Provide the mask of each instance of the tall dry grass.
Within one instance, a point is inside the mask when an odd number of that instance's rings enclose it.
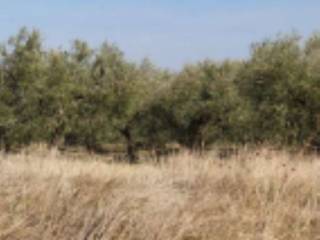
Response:
[[[194,240],[198,239],[241,240],[274,240],[320,240],[320,160],[315,156],[293,156],[288,153],[263,150],[256,152],[243,152],[230,159],[221,161],[212,154],[201,158],[186,153],[170,158],[167,162],[156,165],[146,163],[133,166],[122,164],[109,164],[93,158],[89,161],[70,159],[54,151],[30,154],[20,154],[0,157],[0,240],[52,240],[77,239],[81,240],[98,239],[157,239]]]

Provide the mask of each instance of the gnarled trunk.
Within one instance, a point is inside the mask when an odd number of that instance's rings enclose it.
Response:
[[[134,164],[137,163],[138,158],[137,158],[135,145],[133,139],[132,140],[132,135],[130,130],[129,127],[125,127],[121,132],[123,136],[124,136],[126,140],[127,150],[127,156],[130,164]]]

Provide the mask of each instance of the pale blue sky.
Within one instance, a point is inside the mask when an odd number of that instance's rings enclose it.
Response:
[[[158,65],[175,69],[180,68],[183,64],[200,60],[206,58],[211,58],[219,60],[227,58],[245,58],[249,53],[249,47],[252,42],[275,36],[278,32],[289,33],[294,30],[305,36],[309,36],[314,30],[320,30],[320,0],[314,0],[227,0],[161,0],[155,1],[137,0],[28,0],[11,0],[2,2],[0,10],[0,40],[4,41],[11,35],[17,32],[20,27],[25,26],[40,29],[47,46],[52,47],[68,47],[73,39],[80,38],[88,41],[94,48],[105,40],[116,43],[125,53],[127,57],[133,60],[139,60],[145,57],[149,57]]]

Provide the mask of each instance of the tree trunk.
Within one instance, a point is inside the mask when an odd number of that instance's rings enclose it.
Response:
[[[12,147],[8,140],[4,142],[4,150],[6,154],[11,152],[12,151]]]
[[[138,158],[137,158],[135,146],[134,141],[133,143],[131,132],[129,128],[127,127],[121,131],[126,140],[127,148],[127,154],[128,160],[130,164],[133,164],[137,163]]]

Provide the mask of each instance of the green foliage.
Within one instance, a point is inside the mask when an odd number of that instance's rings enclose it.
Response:
[[[9,119],[15,119],[8,122],[14,122],[14,126],[7,127],[4,135],[10,140],[6,142],[7,148],[11,148],[12,143],[28,144],[34,141],[41,141],[43,126],[41,117],[39,114],[43,108],[41,104],[41,92],[46,74],[45,67],[46,69],[44,54],[41,43],[39,32],[35,31],[29,32],[25,29],[22,29],[17,36],[10,39],[8,43],[8,47],[3,48],[1,55],[2,61],[2,88],[1,95],[4,100],[2,104],[10,114],[8,116]],[[12,113],[14,117],[12,118]]]
[[[104,151],[105,144],[126,144],[129,161],[135,162],[137,158],[136,152],[140,148],[162,148],[168,144],[176,142],[190,149],[199,150],[214,143],[234,143],[238,144],[267,142],[274,144],[320,146],[320,35],[316,33],[303,45],[297,35],[284,36],[254,44],[249,59],[242,61],[229,61],[221,62],[205,61],[184,67],[180,72],[174,73],[158,68],[147,59],[138,64],[128,61],[118,47],[112,44],[104,43],[97,49],[92,49],[86,42],[75,40],[70,51],[58,49],[46,49],[42,47],[41,37],[38,31],[29,31],[23,27],[19,33],[0,47],[0,143],[2,148],[8,151],[36,142],[46,142],[51,145],[67,146],[74,145],[83,146],[92,151]]]
[[[269,141],[283,143],[292,143],[302,137],[303,133],[303,125],[305,121],[305,117],[303,108],[305,103],[303,97],[306,97],[304,87],[307,82],[303,57],[299,44],[299,38],[295,35],[278,39],[274,41],[267,40],[253,46],[252,55],[251,59],[247,62],[239,75],[237,83],[242,97],[248,101],[251,109],[250,119],[252,141]]]
[[[176,77],[170,88],[164,108],[167,108],[167,112],[173,133],[173,138],[180,143],[190,148],[199,148],[207,143],[211,143],[215,141],[220,141],[226,138],[230,133],[231,127],[230,123],[232,111],[236,108],[235,98],[233,90],[233,77],[232,75],[233,67],[231,63],[216,64],[207,61],[196,65],[190,65],[184,68]]]

